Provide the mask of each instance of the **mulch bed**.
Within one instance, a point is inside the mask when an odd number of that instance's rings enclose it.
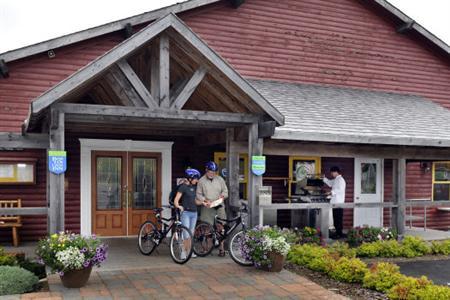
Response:
[[[361,284],[356,284],[339,282],[331,278],[326,275],[319,272],[313,271],[305,267],[292,264],[287,264],[285,267],[286,269],[299,275],[307,278],[312,281],[333,292],[350,298],[356,300],[365,300],[369,299],[378,300],[387,300],[388,298],[385,294],[381,293],[371,290],[363,288]]]

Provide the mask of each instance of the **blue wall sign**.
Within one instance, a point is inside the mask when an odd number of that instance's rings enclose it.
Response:
[[[253,174],[259,176],[263,175],[265,173],[266,169],[266,157],[264,156],[252,156],[252,160],[251,169]]]
[[[49,171],[55,174],[61,174],[65,172],[67,168],[67,155],[66,151],[48,151],[48,167]]]

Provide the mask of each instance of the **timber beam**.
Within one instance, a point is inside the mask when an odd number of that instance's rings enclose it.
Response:
[[[120,117],[121,121],[126,119],[135,120],[142,118],[149,119],[173,121],[179,120],[184,121],[204,121],[214,123],[245,124],[250,124],[258,121],[259,117],[254,115],[241,113],[209,112],[202,111],[184,110],[176,111],[168,109],[153,109],[130,107],[103,105],[79,104],[71,104],[66,103],[54,105],[58,110],[69,115],[73,114],[80,115],[110,116]]]
[[[0,133],[0,150],[5,150],[28,149],[47,149],[49,144],[48,134],[36,134],[32,133],[23,135],[19,133]]]

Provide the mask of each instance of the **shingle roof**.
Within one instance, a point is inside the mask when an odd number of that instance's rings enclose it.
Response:
[[[255,80],[250,80],[251,84],[285,116],[285,125],[277,128],[273,138],[294,140],[353,143],[450,147],[450,110],[420,96],[388,93],[346,88]]]

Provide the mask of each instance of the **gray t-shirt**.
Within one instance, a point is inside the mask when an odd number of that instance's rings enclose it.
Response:
[[[191,185],[183,184],[178,189],[178,193],[179,191],[182,195],[180,201],[185,211],[196,212],[197,212],[197,207],[195,202],[196,196],[196,187],[195,185]]]

